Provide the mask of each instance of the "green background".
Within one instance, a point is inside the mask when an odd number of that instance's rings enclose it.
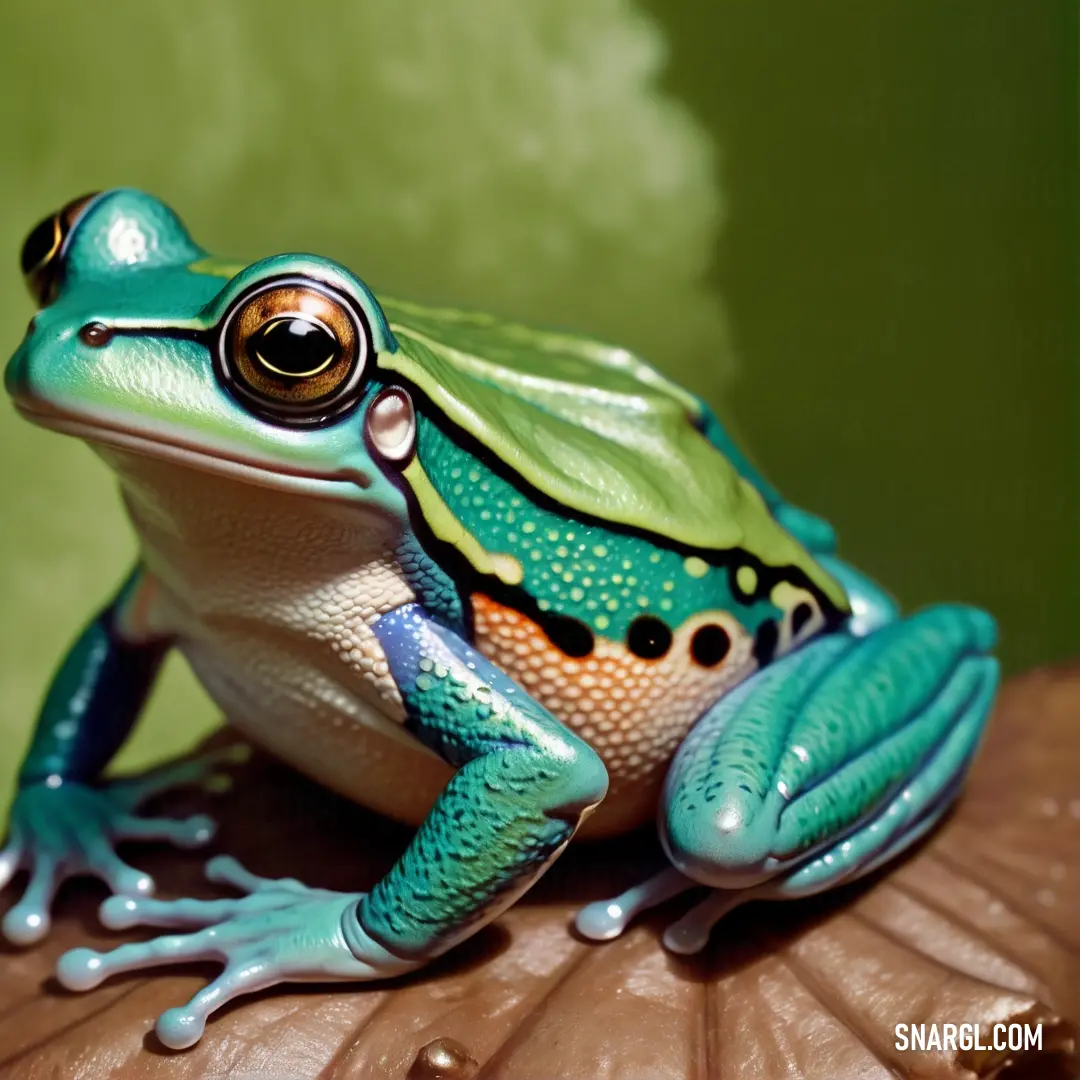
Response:
[[[1074,4],[1005,2],[749,3],[458,0],[363,3],[326,0],[306,12],[281,0],[87,3],[5,0],[0,17],[0,323],[4,351],[15,346],[32,309],[17,276],[17,249],[33,222],[82,191],[123,184],[145,187],[172,202],[207,248],[243,258],[302,248],[338,257],[379,288],[602,334],[634,347],[718,405],[766,471],[791,498],[838,525],[844,553],[890,586],[907,606],[951,598],[981,603],[1001,618],[1006,666],[1014,670],[1077,652],[1077,450],[1074,437],[1076,33]],[[4,801],[47,677],[65,643],[120,577],[134,550],[108,476],[85,448],[24,424],[0,408],[0,801]],[[180,665],[173,665],[125,759],[131,765],[189,744],[215,717]]]

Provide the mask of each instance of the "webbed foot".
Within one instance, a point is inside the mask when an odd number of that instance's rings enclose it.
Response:
[[[138,807],[152,797],[178,787],[197,784],[213,786],[224,778],[221,768],[247,759],[248,747],[234,745],[183,761],[169,764],[138,777],[121,779],[95,786],[69,781],[50,780],[22,788],[13,804],[8,842],[0,853],[0,889],[21,870],[29,870],[30,880],[20,900],[6,913],[2,925],[3,936],[17,945],[30,945],[44,938],[51,926],[50,908],[58,888],[67,878],[89,874],[103,879],[113,892],[122,896],[144,897],[152,895],[156,887],[151,877],[122,860],[114,849],[122,841],[162,840],[184,848],[201,847],[211,840],[217,827],[211,818],[201,814],[185,819],[139,816]]]
[[[57,979],[70,990],[88,991],[115,974],[163,965],[210,960],[224,964],[224,971],[185,1005],[169,1009],[158,1018],[155,1031],[164,1045],[172,1049],[188,1048],[202,1037],[208,1017],[230,1000],[286,981],[370,980],[395,976],[421,965],[391,954],[366,934],[354,914],[363,894],[310,888],[293,879],[265,879],[248,872],[233,858],[221,856],[209,861],[205,870],[210,881],[230,885],[246,894],[239,898],[210,900],[182,899],[165,901],[139,897],[111,897],[100,906],[102,923],[117,930],[142,925],[195,931],[190,933],[165,935],[143,942],[125,944],[105,953],[79,947],[59,957]]]

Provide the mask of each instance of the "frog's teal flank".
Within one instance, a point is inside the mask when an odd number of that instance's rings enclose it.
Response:
[[[633,622],[647,612],[676,627],[705,608],[740,611],[741,621],[753,632],[765,619],[779,619],[784,612],[769,599],[768,574],[757,559],[739,550],[732,552],[696,552],[698,562],[706,562],[700,574],[690,554],[636,531],[617,530],[583,519],[575,514],[539,506],[520,486],[514,485],[458,446],[433,423],[419,424],[416,454],[448,507],[469,533],[484,536],[490,548],[514,557],[524,570],[520,586],[540,610],[578,619],[598,634],[625,641]],[[740,572],[745,566],[753,575],[750,588],[740,588]],[[708,565],[702,554],[718,558],[716,565]]]
[[[27,945],[47,934],[54,891],[67,876],[94,873],[115,893],[100,909],[106,926],[153,925],[190,933],[62,956],[57,975],[69,989],[89,989],[115,973],[177,961],[216,959],[225,969],[212,985],[157,1021],[160,1039],[176,1049],[198,1041],[209,1015],[232,997],[284,981],[377,979],[410,972],[467,937],[529,889],[580,829],[598,838],[655,820],[671,866],[656,878],[579,914],[578,930],[596,939],[616,936],[638,912],[690,887],[710,886],[712,895],[664,935],[674,951],[698,950],[723,912],[748,899],[801,897],[865,874],[903,851],[936,823],[957,794],[988,717],[997,681],[993,619],[976,609],[946,604],[903,618],[887,594],[836,555],[832,528],[786,501],[751,465],[706,406],[628,351],[576,336],[381,297],[346,268],[316,255],[286,254],[235,267],[201,249],[162,202],[121,189],[74,201],[29,234],[21,267],[40,309],[5,372],[5,387],[28,420],[85,439],[115,472],[140,545],[136,567],[68,653],[43,704],[0,857],[0,887],[25,868],[30,882],[2,924],[7,938]],[[137,806],[159,790],[203,777],[214,761],[181,762],[139,782],[107,783],[100,774],[129,731],[168,649],[179,649],[229,721],[248,737],[340,793],[419,827],[400,859],[367,895],[258,878],[224,856],[210,861],[207,875],[244,895],[224,900],[152,899],[153,881],[114,854],[117,842],[137,837],[194,846],[210,841],[211,821],[143,818]]]

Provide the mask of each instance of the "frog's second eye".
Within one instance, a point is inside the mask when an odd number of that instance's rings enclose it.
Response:
[[[44,307],[55,299],[61,276],[63,251],[65,240],[84,209],[97,193],[93,193],[78,198],[65,205],[61,210],[39,222],[24,241],[20,256],[21,271],[31,294],[40,307]]]
[[[260,417],[279,423],[311,425],[332,418],[356,402],[369,349],[370,334],[360,312],[345,298],[320,283],[302,279],[279,280],[263,284],[241,297],[221,324],[218,354],[219,371],[227,386]]]

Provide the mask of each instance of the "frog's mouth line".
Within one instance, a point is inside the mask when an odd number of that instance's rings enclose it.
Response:
[[[135,430],[103,419],[78,416],[35,402],[15,400],[15,407],[24,418],[38,426],[96,444],[226,477],[253,485],[339,501],[352,502],[352,489],[371,487],[372,478],[360,469],[344,469],[332,474],[301,470],[284,464],[239,455],[234,449],[216,450],[213,454],[180,439]]]

